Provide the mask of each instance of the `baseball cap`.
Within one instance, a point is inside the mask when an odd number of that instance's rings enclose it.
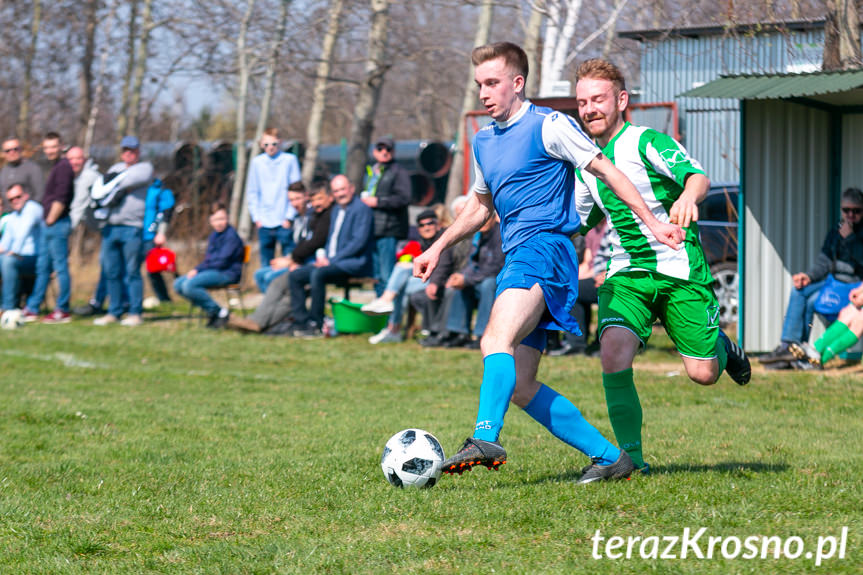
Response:
[[[424,220],[431,219],[438,220],[438,217],[435,211],[431,209],[426,209],[419,213],[416,218],[416,222],[419,223]]]
[[[123,148],[133,149],[137,149],[140,147],[140,143],[137,137],[129,135],[122,138],[120,147]]]
[[[394,150],[395,145],[394,140],[390,137],[382,137],[377,139],[375,143],[375,147],[381,146],[385,146],[391,150]]]

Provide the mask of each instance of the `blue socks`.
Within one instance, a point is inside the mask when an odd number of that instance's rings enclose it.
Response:
[[[516,385],[515,361],[512,355],[504,353],[489,354],[484,359],[484,370],[480,393],[476,427],[473,437],[481,440],[493,442],[497,441],[503,424],[503,420]]]
[[[620,450],[612,444],[594,427],[586,420],[572,402],[549,387],[543,384],[538,392],[524,410],[529,415],[549,430],[554,436],[592,458],[600,458],[600,465],[608,465],[615,462],[620,457]]]

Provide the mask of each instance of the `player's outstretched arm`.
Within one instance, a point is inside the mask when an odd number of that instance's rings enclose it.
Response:
[[[680,225],[683,228],[688,228],[692,221],[698,221],[698,205],[706,196],[710,185],[710,181],[705,175],[693,173],[686,177],[684,189],[669,211],[669,216],[670,222]]]
[[[493,206],[491,194],[472,192],[462,212],[453,223],[445,231],[437,241],[422,254],[414,259],[414,276],[426,281],[437,266],[441,253],[449,247],[457,243],[462,239],[471,235],[481,228],[489,218],[493,216]]]
[[[638,191],[625,175],[604,155],[599,154],[586,166],[587,170],[610,188],[651,231],[658,241],[673,248],[678,249],[685,236],[683,231],[677,224],[668,224],[660,222],[649,209]]]

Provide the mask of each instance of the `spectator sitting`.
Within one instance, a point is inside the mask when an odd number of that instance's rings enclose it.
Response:
[[[445,287],[455,292],[447,315],[446,334],[441,338],[425,344],[446,347],[468,347],[474,349],[479,349],[479,341],[487,324],[496,294],[496,277],[504,265],[499,223],[496,216],[492,216],[474,236],[471,242],[472,247],[466,266],[459,272],[454,273],[447,279]],[[476,339],[471,338],[470,324],[474,309],[476,313],[473,332]]]
[[[273,335],[290,333],[290,323],[290,290],[289,273],[283,273],[270,282],[266,290],[262,301],[255,311],[247,319],[231,315],[227,327],[247,332],[258,333],[262,332]],[[310,199],[312,210],[311,218],[305,238],[297,243],[291,255],[287,259],[285,271],[292,271],[307,263],[314,261],[314,253],[325,246],[330,226],[333,198],[325,181],[313,185]],[[282,260],[276,257],[274,261]]]
[[[309,197],[302,182],[295,182],[289,186],[287,195],[289,203],[296,214],[293,220],[292,231],[293,246],[295,246],[311,235],[312,230],[309,224],[312,213],[308,208]],[[289,254],[269,260],[268,265],[260,268],[255,272],[254,277],[255,282],[261,292],[265,293],[269,284],[276,278],[289,271],[289,267],[292,260],[293,251]],[[300,262],[304,260],[306,256],[300,256]],[[309,254],[315,254],[313,249]]]
[[[863,192],[856,188],[847,188],[841,196],[841,209],[843,218],[838,227],[829,231],[813,266],[805,273],[793,274],[792,279],[794,284],[786,310],[781,337],[781,342],[772,352],[759,358],[761,364],[776,364],[792,362],[796,359],[789,349],[791,343],[799,344],[808,340],[816,302],[821,289],[825,284],[828,274],[832,273],[836,280],[847,283],[855,283],[863,279]]]
[[[214,203],[211,207],[210,224],[213,230],[209,237],[204,260],[184,276],[177,278],[173,284],[176,292],[204,310],[208,317],[207,327],[214,329],[222,328],[228,321],[229,310],[222,307],[212,299],[207,290],[232,284],[240,281],[244,256],[244,244],[233,227],[229,225],[227,209],[224,204]]]
[[[37,252],[40,241],[43,207],[35,201],[31,200],[21,184],[14,184],[5,192],[6,199],[13,211],[5,217],[2,237],[0,237],[0,279],[2,279],[2,305],[0,309],[9,310],[18,308],[20,281],[21,275],[34,275],[36,270]]]
[[[428,209],[421,212],[416,218],[417,228],[420,238],[419,242],[412,241],[398,254],[398,258],[382,295],[360,309],[365,313],[374,315],[390,314],[388,324],[381,332],[370,337],[369,343],[376,344],[402,341],[401,322],[404,305],[411,294],[424,290],[430,284],[414,276],[412,259],[430,247],[442,232],[435,210]]]
[[[355,188],[344,175],[336,175],[330,183],[336,205],[332,211],[330,228],[326,246],[313,263],[298,268],[290,273],[291,308],[294,324],[291,334],[303,337],[312,337],[321,335],[326,293],[326,284],[357,277],[367,276],[372,270],[372,253],[374,246],[373,223],[374,217],[371,209],[355,197]],[[306,307],[306,286],[310,286],[311,298],[310,308]]]
[[[804,360],[817,367],[821,367],[833,358],[857,343],[863,333],[863,289],[863,284],[853,289],[849,294],[850,303],[840,311],[837,321],[833,322],[819,339],[813,345],[806,342],[798,343],[791,343],[789,347],[791,352],[797,359]]]

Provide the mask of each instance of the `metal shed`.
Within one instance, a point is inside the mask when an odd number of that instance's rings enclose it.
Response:
[[[806,270],[816,257],[827,231],[838,221],[840,192],[850,186],[863,187],[863,163],[860,158],[863,147],[863,70],[803,74],[743,75],[723,77],[682,94],[688,98],[738,98],[741,103],[741,148],[739,156],[741,175],[739,246],[738,268],[741,280],[739,337],[748,351],[767,351],[779,343],[783,316],[792,285],[791,274]]]

